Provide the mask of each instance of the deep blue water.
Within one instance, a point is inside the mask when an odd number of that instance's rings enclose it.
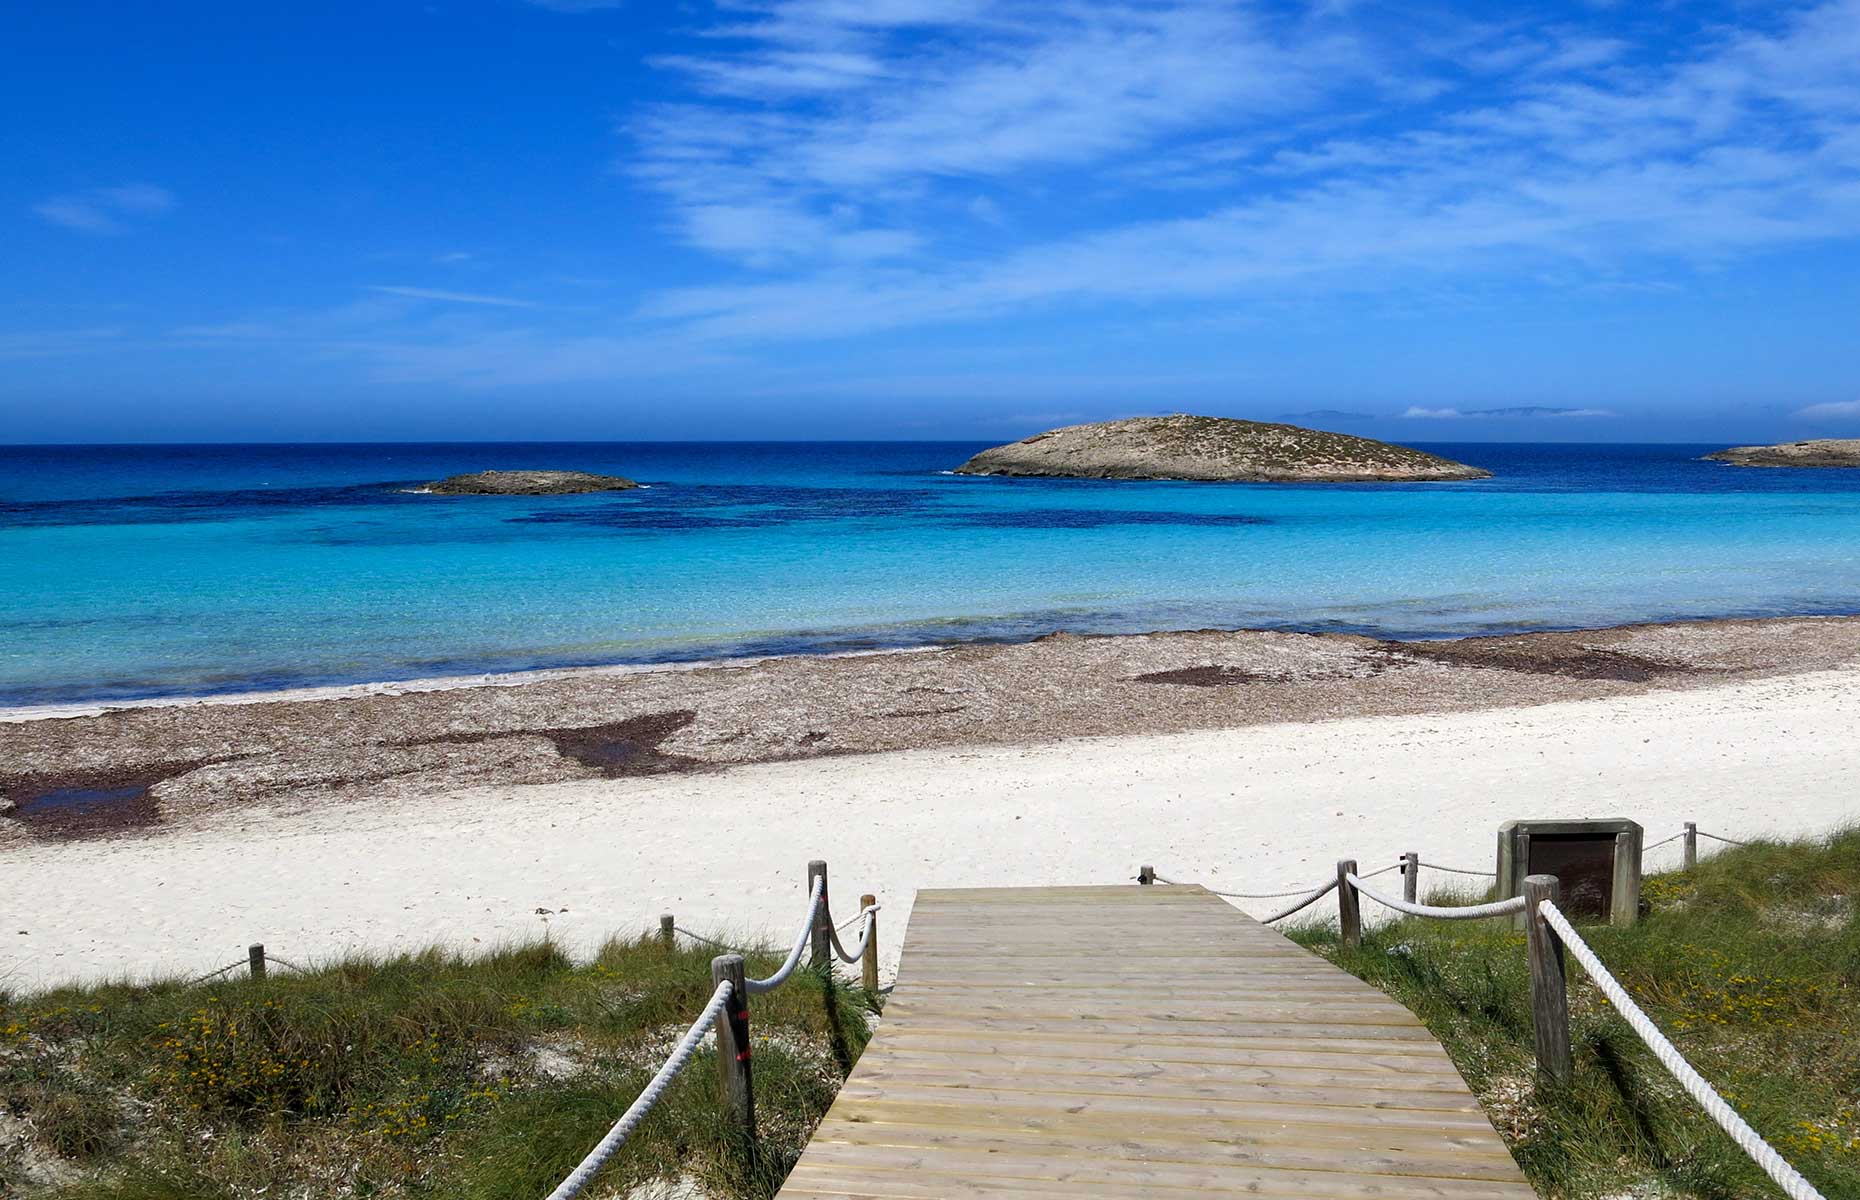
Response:
[[[1233,485],[972,479],[945,474],[981,443],[644,444],[109,447],[0,447],[0,705],[154,696],[579,665],[1030,637],[1058,629],[1105,632],[1212,627],[1268,627],[1433,637],[1695,617],[1860,612],[1860,470],[1747,470],[1697,461],[1715,446],[1429,445],[1425,448],[1494,470],[1493,481],[1409,485]],[[651,485],[625,494],[524,499],[420,496],[407,489],[457,471],[528,466],[619,472]]]

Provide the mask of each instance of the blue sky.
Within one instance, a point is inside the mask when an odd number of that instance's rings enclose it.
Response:
[[[1165,410],[1299,420],[1401,440],[1703,440],[1860,435],[1860,0],[1802,4],[1379,5],[937,0],[465,0],[147,5],[64,0],[0,12],[0,441],[1017,436],[1054,424]]]

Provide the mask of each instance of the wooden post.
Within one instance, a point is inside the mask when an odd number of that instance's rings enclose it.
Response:
[[[1696,867],[1697,857],[1697,828],[1695,822],[1685,822],[1684,827],[1684,834],[1683,847],[1684,851],[1683,866],[1685,870],[1690,871]]]
[[[747,987],[743,956],[734,954],[716,956],[711,963],[713,984],[729,982],[732,988],[731,995],[715,1026],[715,1035],[721,1099],[726,1116],[739,1140],[740,1153],[753,1159],[756,1139],[756,1122],[754,1105]]]
[[[263,980],[267,974],[267,967],[265,949],[263,944],[255,944],[248,946],[248,958],[250,977],[256,980]]]
[[[1560,881],[1553,875],[1529,875],[1524,881],[1527,951],[1530,968],[1531,1004],[1539,1072],[1546,1081],[1558,1085],[1568,1083],[1572,1072],[1565,958],[1561,940],[1540,914],[1539,907],[1545,900],[1555,902],[1560,896]]]
[[[869,993],[876,993],[879,987],[878,964],[878,915],[874,913],[869,916],[870,926],[862,957],[862,985]],[[876,905],[876,896],[867,894],[861,896],[860,903],[862,912]]]
[[[816,878],[821,881],[821,900],[815,915],[812,937],[811,964],[817,968],[830,968],[832,954],[831,939],[831,914],[827,880],[827,863],[823,860],[811,860],[808,865],[808,876],[807,885],[811,896]]]
[[[1155,875],[1153,866],[1148,865],[1144,865],[1139,868],[1138,881],[1140,885],[1153,885],[1155,882]]]
[[[1418,872],[1420,864],[1418,852],[1407,852],[1402,855],[1403,898],[1410,903],[1418,903]]]
[[[1360,898],[1353,884],[1349,882],[1347,876],[1356,872],[1357,864],[1355,860],[1340,860],[1337,865],[1337,871],[1340,925],[1343,941],[1346,946],[1355,947],[1360,946],[1361,936]]]
[[[665,913],[659,917],[659,935],[662,947],[668,954],[675,949],[675,919],[673,914]]]

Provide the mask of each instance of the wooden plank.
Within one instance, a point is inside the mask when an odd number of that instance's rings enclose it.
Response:
[[[1393,1147],[1336,1142],[1312,1144],[1226,1135],[1174,1136],[1149,1132],[1139,1139],[1094,1128],[1013,1130],[881,1122],[838,1122],[817,1140],[845,1145],[932,1149],[957,1148],[961,1151],[1030,1158],[1053,1152],[1060,1156],[1190,1164],[1249,1164],[1309,1171],[1510,1181],[1517,1168],[1507,1153],[1450,1155],[1422,1143]]]
[[[1199,888],[1159,886],[948,890],[920,892],[908,922],[898,983],[878,1030],[781,1192],[786,1197],[1163,1196],[1248,1195],[1319,1200],[1526,1200],[1533,1194],[1443,1050],[1419,1022],[1393,1001]]]

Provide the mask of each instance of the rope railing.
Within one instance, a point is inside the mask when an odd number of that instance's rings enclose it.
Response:
[[[1357,876],[1358,880],[1372,879],[1395,870],[1403,872],[1404,895],[1400,902],[1368,889],[1356,887],[1387,906],[1410,915],[1457,919],[1502,915],[1518,911],[1515,900],[1499,901],[1493,911],[1478,911],[1480,906],[1433,906],[1418,904],[1418,870],[1423,868],[1472,877],[1497,878],[1497,871],[1469,869],[1422,860],[1417,852],[1404,853],[1402,861]],[[1199,885],[1212,894],[1236,900],[1272,900],[1294,898],[1299,902],[1261,921],[1268,924],[1301,911],[1339,885],[1335,880],[1313,889],[1301,888],[1263,892],[1244,892]],[[1643,846],[1642,853],[1685,839],[1685,866],[1689,869],[1697,863],[1697,838],[1704,837],[1731,845],[1746,846],[1751,843],[1704,831],[1689,821],[1681,831]],[[1151,866],[1143,866],[1136,877],[1138,883],[1188,886],[1188,881],[1161,875]]]
[[[876,924],[875,918],[880,906],[873,905],[863,908],[859,915],[840,926],[834,928],[831,940],[834,950],[842,962],[849,964],[862,961],[865,955],[867,946]],[[855,923],[860,923],[862,927],[859,942],[852,951],[846,950],[838,935],[839,931]]]
[[[547,1200],[573,1200],[623,1145],[695,1054],[702,1039],[715,1023],[733,994],[733,984],[722,982],[717,985],[705,1007],[645,1088],[599,1142],[550,1194]]]
[[[1291,897],[1301,897],[1314,898],[1335,885],[1331,883],[1325,886],[1315,894],[1308,889],[1302,888],[1263,893],[1249,893],[1216,889],[1202,885],[1204,890],[1212,894],[1226,898],[1245,899],[1281,899]],[[1145,868],[1147,875],[1139,873],[1139,881],[1158,883],[1175,886],[1191,886],[1181,881],[1155,874],[1151,868]],[[1393,871],[1401,870],[1405,864],[1398,862],[1370,873],[1363,877],[1371,878]]]
[[[1550,896],[1546,897],[1536,904],[1536,914],[1553,930],[1562,947],[1575,957],[1589,977],[1665,1069],[1737,1145],[1793,1200],[1825,1200],[1821,1193],[1790,1164],[1718,1094],[1644,1012],[1609,971]],[[1566,1008],[1562,1019],[1567,1022]]]
[[[856,951],[849,954],[841,943],[831,916],[826,863],[816,860],[808,864],[809,897],[806,912],[793,944],[779,968],[767,978],[750,979],[743,973],[744,956],[723,943],[680,928],[672,914],[661,914],[659,937],[668,954],[678,934],[730,952],[712,959],[713,992],[708,1002],[648,1084],[607,1133],[552,1193],[547,1200],[573,1200],[625,1143],[692,1058],[705,1034],[715,1029],[720,1093],[745,1155],[754,1158],[755,1119],[749,1031],[749,997],[775,990],[792,978],[812,945],[811,968],[831,973],[830,952],[837,952],[844,962],[862,962],[864,987],[870,992],[878,992],[876,919],[880,907],[871,895],[861,897],[861,910],[845,927],[859,921],[863,926]]]
[[[1297,913],[1337,888],[1338,884],[1336,880],[1331,880],[1308,893],[1292,905],[1271,916],[1263,919],[1262,923],[1269,924]]]
[[[1475,870],[1460,868],[1422,861],[1418,865],[1450,873],[1471,876],[1496,877],[1496,871]]]
[[[1346,872],[1346,880],[1359,892],[1394,910],[1414,916],[1453,920],[1476,919],[1512,914],[1522,911],[1525,906],[1524,897],[1520,896],[1494,902],[1457,906],[1440,906],[1412,903],[1387,896],[1367,886],[1363,876]]]
[[[814,879],[807,912],[793,946],[780,968],[767,978],[745,980],[750,995],[764,993],[778,988],[791,977],[819,924],[818,918],[825,894],[826,884],[825,878],[823,874]]]

